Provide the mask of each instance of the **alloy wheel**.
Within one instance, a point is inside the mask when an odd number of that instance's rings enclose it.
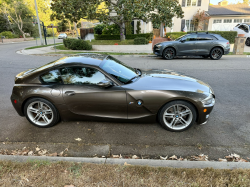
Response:
[[[163,116],[163,120],[165,124],[169,128],[173,130],[180,130],[184,129],[189,126],[192,121],[193,117],[192,111],[187,106],[180,104],[176,104],[171,106],[166,109]]]
[[[30,120],[35,124],[39,126],[46,126],[50,124],[53,121],[54,115],[52,110],[49,105],[45,103],[40,101],[36,101],[31,103],[30,103],[27,108],[27,114]]]
[[[220,59],[222,55],[222,50],[220,48],[216,48],[212,51],[211,55],[213,59]]]
[[[247,46],[250,46],[250,38],[248,38],[245,43]]]
[[[175,55],[175,53],[174,49],[170,48],[168,48],[164,51],[164,55],[165,59],[173,59]]]

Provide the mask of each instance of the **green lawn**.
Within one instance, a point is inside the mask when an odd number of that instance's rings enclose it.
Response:
[[[55,44],[50,44],[48,45],[44,45],[36,46],[25,48],[25,50],[30,49],[40,48],[49,46],[53,46]],[[64,44],[62,43],[56,43],[56,45],[60,44]]]
[[[250,55],[250,52],[244,52],[243,55]],[[226,55],[234,55],[233,52],[228,52],[230,53]]]

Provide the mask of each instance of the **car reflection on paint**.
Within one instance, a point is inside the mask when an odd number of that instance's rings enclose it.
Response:
[[[191,127],[195,122],[199,124],[205,124],[207,121],[215,103],[215,96],[211,87],[207,84],[197,79],[178,73],[168,70],[142,70],[131,67],[108,55],[86,53],[62,58],[56,61],[47,64],[38,68],[28,70],[21,73],[16,76],[11,99],[13,105],[17,112],[21,116],[25,116],[30,123],[38,127],[50,127],[56,124],[61,120],[69,121],[70,120],[126,121],[137,122],[153,122],[157,121],[166,129],[172,131],[182,131]]]

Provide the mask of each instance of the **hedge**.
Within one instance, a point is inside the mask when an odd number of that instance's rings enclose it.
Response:
[[[99,35],[95,34],[95,36],[94,34],[95,40],[120,40],[120,35]],[[135,34],[125,35],[126,39],[134,39],[139,37],[143,37],[149,40],[152,40],[152,35],[154,34],[150,33],[147,33],[143,34]]]
[[[142,37],[137,37],[139,38],[135,38],[134,41],[134,45],[143,45],[148,44],[148,40],[146,38]]]
[[[222,36],[224,38],[228,40],[230,40],[228,41],[232,44],[233,42],[234,44],[235,38],[237,35],[237,31],[208,31],[208,33],[214,34],[218,34]],[[172,40],[173,39],[176,39],[181,36],[186,34],[193,33],[194,33],[194,31],[192,32],[186,32],[188,33],[182,32],[176,32],[168,33],[167,32],[166,37],[170,36]],[[197,31],[200,32],[207,32],[205,31]]]
[[[79,39],[64,39],[63,42],[65,47],[69,48],[67,49],[78,50],[90,50],[92,49],[92,45],[91,45],[86,41]]]

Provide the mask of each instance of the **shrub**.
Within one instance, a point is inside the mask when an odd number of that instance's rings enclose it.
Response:
[[[90,50],[92,49],[92,45],[91,45],[86,41],[79,39],[64,39],[63,42],[65,47],[69,48],[67,49],[78,50]]]
[[[235,39],[236,35],[237,37],[237,32],[235,31],[208,31],[208,33],[214,34],[218,34],[222,36],[224,38],[228,40],[229,40],[230,43],[234,43]],[[178,32],[166,33],[166,37],[170,36],[172,40],[173,39],[176,39],[181,36],[186,34],[189,33],[193,33],[196,31],[191,31],[193,32],[187,32],[187,33],[183,32]],[[207,32],[205,31],[197,31],[200,32]]]
[[[14,38],[14,36],[11,31],[3,31],[5,32],[1,32],[0,35],[1,36],[5,36],[5,38]]]
[[[137,45],[143,45],[148,44],[149,41],[145,38],[143,37],[139,37],[134,39],[134,44]]]
[[[110,25],[108,25],[105,27],[104,28],[102,31],[102,34],[109,35],[119,35],[120,33],[120,27],[118,25],[114,24]]]
[[[99,24],[95,26],[94,29],[94,33],[97,34],[101,35],[102,34],[102,30],[107,26],[104,24]]]
[[[120,35],[103,35],[105,34],[99,35],[95,34],[95,36],[94,34],[95,40],[120,40]],[[152,40],[152,35],[154,34],[150,33],[147,33],[143,34],[135,34],[125,35],[126,39],[134,39],[138,37],[143,37],[149,40]]]

